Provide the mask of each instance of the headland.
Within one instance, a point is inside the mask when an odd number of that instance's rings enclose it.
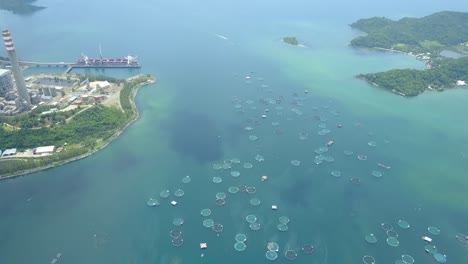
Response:
[[[46,105],[42,105],[29,112],[17,115],[0,117],[0,136],[3,140],[2,144],[3,152],[0,156],[0,179],[4,179],[27,174],[54,167],[84,158],[102,149],[115,139],[134,121],[138,118],[138,111],[134,99],[139,88],[155,82],[155,77],[148,75],[139,75],[123,80],[100,76],[71,75],[66,77],[49,75],[37,75],[31,77],[30,82],[37,84],[52,83],[50,84],[66,83],[70,85],[61,90],[62,95],[55,95],[61,99],[52,100]],[[48,93],[52,92],[49,87]],[[46,91],[46,87],[41,88]]]
[[[468,79],[468,59],[462,56],[468,55],[468,13],[444,11],[420,18],[404,18],[397,21],[382,17],[377,17],[366,19],[361,19],[351,24],[350,26],[367,34],[357,37],[350,42],[350,46],[360,48],[367,48],[379,50],[405,53],[425,62],[427,66],[425,70],[404,69],[392,70],[386,72],[363,74],[356,76],[376,86],[386,89],[403,96],[415,96],[427,90],[434,90],[441,91],[455,87],[465,86]],[[456,59],[441,56],[441,52],[449,50],[459,54],[463,57]]]

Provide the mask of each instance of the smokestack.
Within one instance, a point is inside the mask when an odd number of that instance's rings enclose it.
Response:
[[[27,103],[26,107],[31,108],[31,102],[29,94],[28,94],[25,82],[18,60],[16,56],[15,48],[11,37],[11,33],[7,30],[3,30],[2,34],[4,42],[12,68],[12,70],[16,84],[18,92],[20,98]]]

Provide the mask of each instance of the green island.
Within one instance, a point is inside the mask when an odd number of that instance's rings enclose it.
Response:
[[[46,7],[38,6],[37,6],[33,4],[36,0],[0,0],[0,10],[5,10],[13,13],[16,14],[24,15],[33,13],[40,10],[44,9]]]
[[[441,52],[446,50],[455,52],[461,55],[468,55],[468,13],[446,11],[419,18],[404,18],[397,21],[381,17],[357,20],[350,26],[368,34],[357,37],[349,43],[353,47],[379,49],[404,53],[426,62],[426,70],[401,69],[378,73],[361,74],[357,77],[363,79],[374,85],[394,92],[404,96],[415,96],[429,89],[441,91],[458,86],[464,86],[468,78],[468,59],[463,57],[456,59],[442,57]]]
[[[17,176],[53,167],[84,158],[107,146],[112,140],[119,136],[122,131],[138,117],[138,112],[134,100],[138,89],[142,86],[155,82],[155,77],[148,75],[139,75],[125,80],[121,80],[105,77],[86,77],[89,79],[110,81],[119,86],[124,83],[116,98],[117,104],[110,105],[98,104],[86,107],[79,106],[67,111],[48,111],[51,106],[41,106],[29,112],[13,116],[0,116],[0,138],[2,138],[2,148],[16,148],[24,153],[0,159],[0,178]],[[49,155],[33,155],[30,149],[46,145],[57,146],[57,151]],[[28,151],[31,155],[25,155]]]
[[[283,36],[282,41],[285,43],[296,46],[300,44],[298,40],[297,41],[296,37],[284,37]]]

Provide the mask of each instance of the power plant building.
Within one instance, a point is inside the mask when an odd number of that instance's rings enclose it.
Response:
[[[19,97],[19,103],[23,110],[27,110],[31,109],[31,100],[27,90],[26,84],[17,58],[15,48],[11,36],[10,32],[7,30],[2,31],[2,35],[11,65],[13,74],[15,81]]]
[[[0,69],[0,97],[5,97],[8,92],[12,90],[13,90],[13,83],[10,70]]]

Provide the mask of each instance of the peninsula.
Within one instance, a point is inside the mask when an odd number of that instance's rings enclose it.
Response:
[[[105,147],[138,117],[138,112],[134,102],[134,98],[138,89],[143,86],[155,82],[155,77],[148,75],[138,75],[126,80],[122,80],[99,76],[70,76],[66,78],[71,82],[78,78],[77,85],[69,87],[76,95],[66,100],[62,100],[53,105],[42,105],[28,112],[12,116],[0,116],[0,138],[2,138],[1,147],[4,151],[0,156],[0,179],[26,174],[53,167],[84,158]],[[47,77],[53,81],[60,81],[58,77]],[[37,79],[45,80],[42,76]]]
[[[358,20],[350,26],[367,34],[353,39],[349,44],[354,47],[377,49],[404,53],[426,62],[426,70],[401,69],[378,73],[362,74],[358,76],[376,86],[387,89],[404,96],[415,96],[427,90],[436,90],[440,91],[457,86],[463,86],[468,79],[468,58],[450,59],[440,55],[442,51],[447,50],[453,51],[468,56],[468,13],[443,11],[421,18],[406,18],[396,21],[387,18],[377,17]]]
[[[37,0],[0,0],[0,10],[5,10],[13,13],[16,14],[24,15],[33,13],[40,10],[44,9],[46,7],[39,6],[32,4]]]

